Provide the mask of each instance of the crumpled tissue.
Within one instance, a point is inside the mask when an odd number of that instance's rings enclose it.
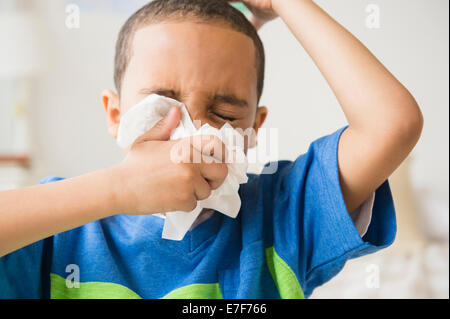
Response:
[[[132,145],[137,138],[141,136],[149,130],[166,115],[172,106],[180,107],[181,118],[179,126],[172,131],[170,139],[173,140],[190,136],[203,135],[213,135],[219,138],[226,145],[228,174],[222,185],[218,188],[212,191],[208,198],[197,202],[197,207],[191,212],[178,211],[168,212],[161,212],[166,217],[162,234],[162,238],[174,240],[182,240],[203,209],[212,209],[235,219],[240,209],[241,201],[238,193],[239,185],[247,182],[248,178],[246,174],[248,164],[243,145],[243,136],[227,123],[219,130],[206,123],[197,129],[192,121],[185,105],[176,100],[155,94],[151,94],[126,112],[121,119],[118,131],[117,144],[124,149]]]

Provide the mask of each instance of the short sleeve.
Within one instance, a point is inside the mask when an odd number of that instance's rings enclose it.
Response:
[[[346,207],[339,183],[339,176],[337,158],[338,145],[341,134],[347,128],[345,127],[332,134],[321,138],[313,142],[306,153],[293,162],[279,162],[278,171],[270,176],[262,177],[271,182],[273,200],[270,211],[265,214],[272,214],[270,219],[273,225],[272,240],[275,251],[284,262],[293,270],[299,281],[305,296],[308,297],[316,287],[328,281],[340,271],[348,259],[375,252],[390,245],[395,238],[396,230],[395,210],[389,184],[387,180],[375,191],[375,195],[370,223],[362,239]]]
[[[25,299],[48,298],[49,286],[49,275],[51,258],[52,244],[52,236],[43,240],[36,242],[6,255],[0,258],[0,299]],[[39,184],[60,180],[62,178],[52,177],[47,177],[39,182]]]

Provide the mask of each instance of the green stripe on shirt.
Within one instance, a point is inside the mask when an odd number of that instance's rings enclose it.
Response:
[[[273,246],[266,249],[266,261],[270,272],[275,283],[279,293],[282,299],[304,299],[303,291],[299,282],[294,272],[288,265],[276,252]]]
[[[106,282],[81,282],[78,288],[69,288],[66,284],[66,279],[53,273],[50,274],[51,284],[51,299],[143,299],[131,289],[119,284]],[[304,299],[303,291],[299,282],[294,272],[280,256],[276,252],[273,246],[266,249],[266,260],[269,270],[277,288],[281,298],[286,299]],[[162,299],[223,299],[219,283],[200,283],[184,286],[176,289],[163,296]]]
[[[71,288],[67,287],[66,283],[66,279],[51,272],[50,276],[51,284],[51,299],[142,299],[141,297],[130,289],[122,285],[108,282],[79,282],[80,286]]]
[[[51,298],[54,299],[142,299],[141,297],[130,289],[120,284],[105,282],[80,282],[78,287],[69,288],[66,284],[66,279],[53,273],[50,274],[51,282]],[[176,289],[165,295],[162,299],[223,299],[223,297],[218,283],[209,283],[207,284],[194,284],[181,287]]]

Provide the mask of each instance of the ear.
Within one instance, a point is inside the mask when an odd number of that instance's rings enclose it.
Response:
[[[104,108],[106,113],[106,117],[108,129],[109,134],[114,138],[117,138],[119,123],[120,125],[120,105],[119,98],[117,94],[111,90],[104,90],[102,93],[102,100]]]
[[[256,113],[253,128],[256,134],[257,133],[259,128],[262,126],[267,116],[268,111],[266,106],[261,106],[259,108],[258,106]]]
[[[265,106],[262,106],[258,107],[256,112],[255,119],[253,126],[253,130],[254,134],[251,134],[248,144],[249,142],[248,147],[251,148],[255,147],[257,144],[257,134],[259,129],[263,124],[267,116],[267,109]]]

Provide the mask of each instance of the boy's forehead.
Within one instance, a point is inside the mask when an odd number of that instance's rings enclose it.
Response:
[[[236,85],[254,87],[256,83],[256,51],[252,39],[246,35],[223,25],[218,24],[187,22],[153,24],[143,27],[136,31],[132,44],[130,59],[127,72],[132,73],[134,77],[142,77],[148,80],[162,77],[169,82],[173,80],[193,81],[197,83],[215,83],[219,85]]]
[[[140,28],[135,32],[133,40],[133,47],[139,46],[143,44],[149,45],[154,44],[170,46],[188,44],[201,44],[211,49],[215,45],[227,44],[238,47],[252,54],[255,53],[255,50],[252,39],[246,35],[229,27],[225,23],[213,22],[210,23],[202,22],[183,21],[185,22],[166,22],[151,24]],[[226,50],[226,47],[221,47],[222,50]]]

